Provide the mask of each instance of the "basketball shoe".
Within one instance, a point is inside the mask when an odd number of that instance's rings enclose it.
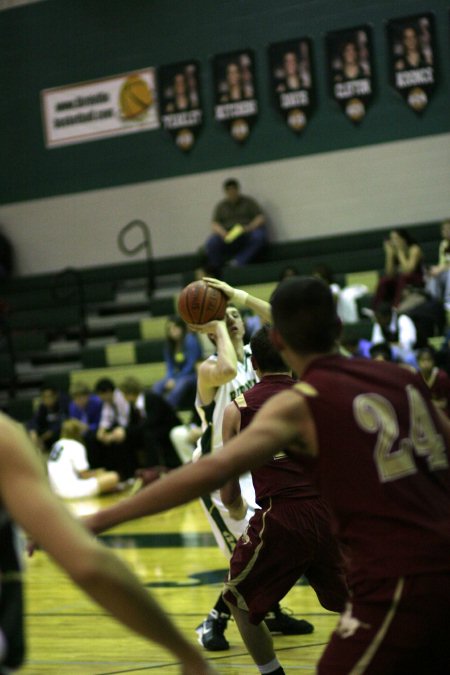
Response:
[[[275,634],[292,635],[300,635],[309,634],[314,631],[314,626],[306,620],[301,619],[297,619],[286,610],[277,607],[275,610],[268,613],[265,618],[265,622],[270,632]]]
[[[229,644],[224,635],[229,617],[224,614],[220,614],[217,610],[212,609],[204,621],[195,629],[198,637],[198,641],[207,651],[224,651],[229,649]]]

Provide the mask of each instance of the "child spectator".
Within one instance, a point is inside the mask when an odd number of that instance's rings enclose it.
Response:
[[[90,470],[85,447],[82,441],[85,425],[77,419],[68,419],[62,424],[61,437],[52,447],[47,464],[50,483],[54,492],[62,498],[71,499],[96,496],[100,494],[114,491],[119,481],[119,475],[115,472],[107,472],[103,469]]]

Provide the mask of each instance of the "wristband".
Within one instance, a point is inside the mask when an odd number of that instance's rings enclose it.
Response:
[[[247,292],[240,289],[235,289],[232,297],[232,301],[237,303],[238,304],[245,306],[249,295]]]

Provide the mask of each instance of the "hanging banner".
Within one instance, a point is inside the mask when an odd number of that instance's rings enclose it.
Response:
[[[154,68],[147,68],[139,71],[81,83],[43,90],[41,94],[41,103],[45,143],[48,148],[90,141],[112,136],[159,128]]]
[[[314,99],[314,95],[312,79],[312,66],[311,41],[307,38],[299,38],[299,39],[276,43],[269,46],[269,56],[271,79],[271,85],[277,107],[285,118],[287,124],[294,132],[298,133],[302,131],[310,118]]]
[[[159,98],[160,102],[161,120],[163,128],[171,133],[177,146],[184,151],[191,150],[203,121],[203,112],[200,97],[199,85],[200,77],[200,67],[197,61],[190,61],[158,67]]]
[[[360,27],[328,33],[326,37],[327,53],[330,87],[332,96],[352,122],[357,123],[361,122],[373,97],[374,87],[371,30],[370,26],[360,26]]]
[[[427,106],[436,84],[436,41],[434,25],[434,15],[429,12],[419,15],[389,20],[386,27],[389,48],[390,76],[391,85],[405,100],[408,106],[418,113],[422,113]]]
[[[244,142],[248,137],[252,126],[258,116],[258,103],[255,88],[255,65],[254,54],[250,49],[237,52],[223,54],[213,57],[213,73],[215,93],[215,119],[228,127],[231,135],[237,142]]]

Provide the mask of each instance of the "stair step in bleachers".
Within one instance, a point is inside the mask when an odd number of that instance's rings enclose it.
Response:
[[[118,263],[58,273],[32,275],[15,278],[3,283],[0,288],[0,298],[11,308],[8,316],[13,349],[17,359],[17,396],[24,400],[44,382],[56,384],[57,388],[67,389],[73,379],[87,377],[93,384],[101,374],[136,374],[148,385],[163,375],[162,347],[165,335],[167,317],[175,312],[177,296],[183,285],[193,280],[202,262],[200,254],[192,253],[147,261]],[[328,265],[334,273],[336,281],[342,285],[365,284],[373,294],[384,263],[382,241],[392,228],[379,230],[270,243],[255,263],[242,268],[226,267],[224,273],[224,280],[268,301],[285,267],[294,265],[301,274],[310,274],[317,265]],[[427,265],[436,262],[440,233],[438,222],[406,227],[423,248]],[[6,358],[3,371],[6,375],[0,383],[0,405],[9,394],[11,370]],[[348,330],[366,336],[372,324],[366,320]],[[148,298],[149,274],[155,281],[153,294]],[[80,281],[85,302],[80,313]],[[371,302],[368,296],[358,301],[361,307]],[[85,331],[79,326],[84,315]]]

